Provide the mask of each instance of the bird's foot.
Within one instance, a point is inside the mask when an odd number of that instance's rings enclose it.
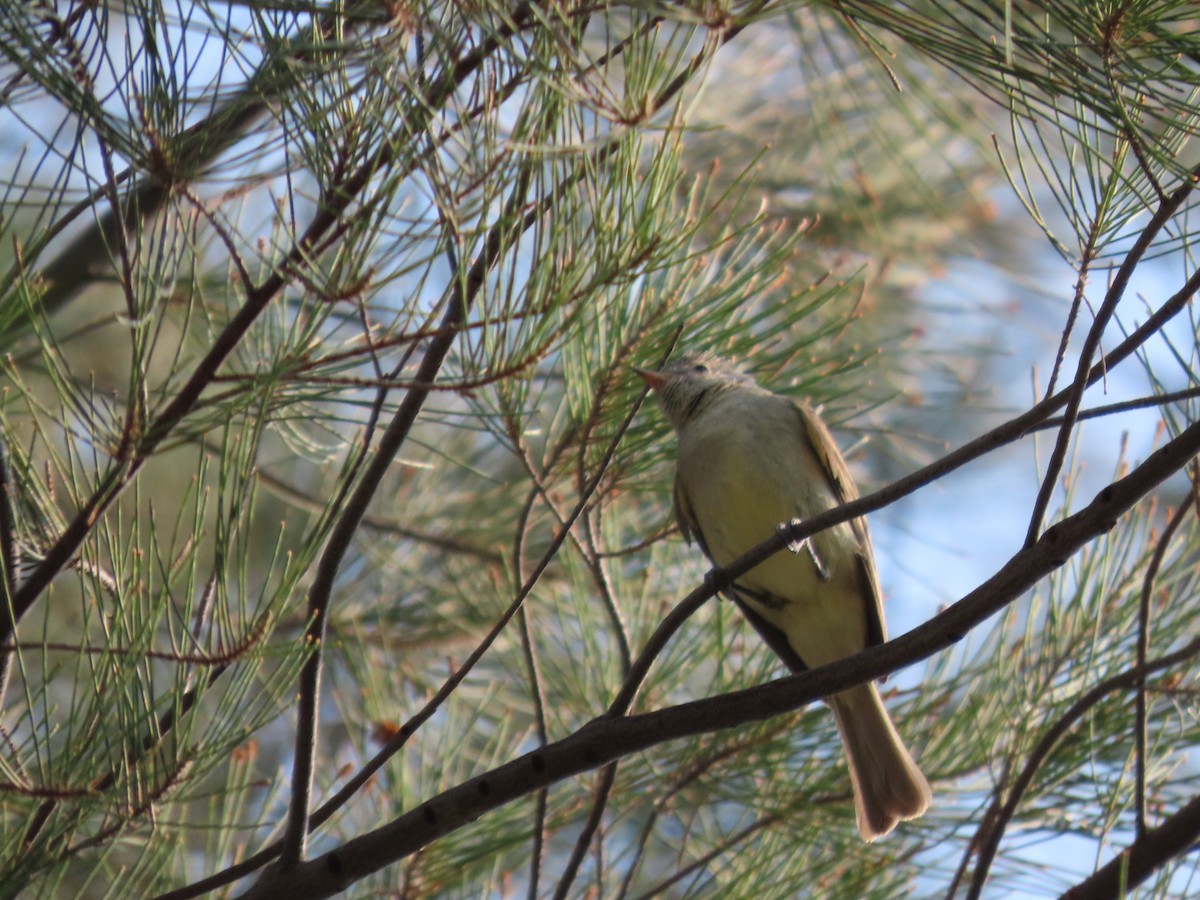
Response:
[[[829,572],[815,548],[811,536],[798,541],[789,540],[791,527],[800,525],[803,521],[797,517],[786,523],[780,524],[776,531],[784,540],[788,541],[787,546],[790,552],[797,554],[803,551],[808,554],[813,563],[819,578],[823,581],[828,581],[830,577]]]

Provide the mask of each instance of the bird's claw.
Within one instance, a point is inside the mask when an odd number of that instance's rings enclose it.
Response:
[[[789,551],[798,555],[802,550],[807,552],[813,563],[819,578],[823,581],[828,581],[830,577],[828,570],[817,552],[810,536],[798,541],[790,540],[790,531],[792,527],[800,525],[803,521],[797,517],[786,523],[781,523],[777,528],[777,532],[787,543]]]

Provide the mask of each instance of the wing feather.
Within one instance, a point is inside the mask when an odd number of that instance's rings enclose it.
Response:
[[[799,416],[803,433],[828,476],[828,485],[835,499],[841,504],[854,500],[860,496],[845,461],[828,429],[812,409],[800,401],[796,401],[795,406]],[[858,543],[859,581],[864,597],[870,600],[867,619],[867,647],[886,642],[886,629],[878,577],[875,566],[870,538],[865,518],[859,516],[849,523]]]
[[[698,540],[702,550],[711,561],[711,556],[701,534],[698,523],[687,497],[682,481],[677,472],[674,484],[673,497],[674,512],[677,524],[686,541],[690,543],[694,540]]]

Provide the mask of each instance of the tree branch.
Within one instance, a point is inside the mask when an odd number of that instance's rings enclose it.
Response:
[[[1112,898],[1126,896],[1126,892],[1140,884],[1175,857],[1190,850],[1200,838],[1200,794],[1156,828],[1152,829],[1082,882],[1062,894],[1059,900],[1108,900]]]
[[[1082,346],[1076,375],[1072,384],[1066,389],[1067,395],[1062,424],[1031,514],[1026,540],[1029,545],[1036,539],[1064,462],[1084,393],[1091,380],[1094,359],[1099,349],[1103,334],[1141,260],[1161,230],[1168,224],[1191,194],[1200,173],[1200,168],[1196,168],[1173,193],[1163,200],[1122,262],[1105,295]]]
[[[1086,692],[1044,733],[1026,760],[1021,772],[1013,782],[1002,806],[998,797],[983,817],[983,823],[969,847],[960,871],[964,871],[972,851],[978,849],[978,859],[967,898],[973,900],[980,898],[992,863],[1007,826],[1041,766],[1062,737],[1090,710],[1113,692],[1139,686],[1148,674],[1185,662],[1200,652],[1200,638],[1177,651],[1147,664],[1140,662],[1130,669],[1103,681]],[[953,885],[947,896],[952,897],[955,892]]]

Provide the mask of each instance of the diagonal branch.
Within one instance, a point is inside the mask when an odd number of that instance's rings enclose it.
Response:
[[[1187,515],[1195,508],[1196,496],[1196,484],[1193,476],[1192,489],[1174,513],[1159,538],[1146,570],[1140,598],[1138,616],[1138,632],[1136,648],[1136,666],[1141,669],[1146,668],[1151,624],[1150,609],[1153,589],[1161,566],[1173,537]],[[1147,683],[1144,674],[1137,684],[1135,711],[1135,750],[1136,756],[1135,779],[1135,837],[1144,838],[1147,830],[1146,819],[1146,777],[1148,765],[1147,728]]]
[[[1200,796],[1196,796],[1159,826],[1148,831],[1127,848],[1086,879],[1061,895],[1060,900],[1107,900],[1111,898],[1128,896],[1128,891],[1143,882],[1174,858],[1190,850],[1200,839]]]
[[[1090,382],[1094,368],[1092,362],[1099,350],[1104,331],[1112,318],[1138,265],[1161,231],[1176,214],[1191,194],[1200,175],[1200,168],[1196,168],[1175,191],[1163,200],[1124,259],[1107,291],[1103,302],[1095,314],[1092,325],[1082,345],[1075,379],[1068,389],[1062,424],[1031,514],[1026,540],[1027,545],[1032,543],[1041,529],[1042,522],[1065,461],[1084,393]]]
[[[1104,680],[1086,692],[1045,732],[1029,755],[1019,775],[1013,782],[1002,805],[997,799],[983,817],[983,823],[967,850],[966,857],[978,849],[978,860],[967,896],[968,900],[977,900],[981,897],[991,866],[1008,823],[1013,819],[1020,802],[1032,784],[1037,773],[1061,738],[1091,709],[1114,692],[1138,687],[1148,674],[1185,662],[1200,652],[1200,639],[1195,639],[1177,651],[1148,663],[1140,662],[1128,670]],[[964,858],[960,872],[965,870],[968,858]],[[953,897],[955,891],[953,886],[947,896]]]

